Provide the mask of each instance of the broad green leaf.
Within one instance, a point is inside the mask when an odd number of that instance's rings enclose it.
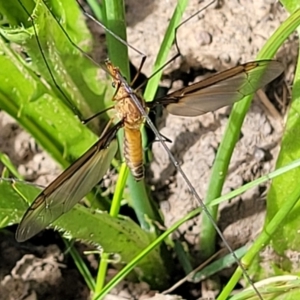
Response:
[[[111,217],[107,212],[93,211],[81,205],[76,205],[72,210],[64,215],[54,222],[53,226],[64,234],[68,238],[73,238],[92,243],[100,247],[104,252],[116,254],[121,265],[128,263],[130,261],[153,241],[154,235],[144,231],[135,223],[131,219],[121,216],[117,218]],[[0,213],[1,227],[11,225],[19,222],[24,210],[28,207],[28,202],[35,198],[40,191],[37,187],[21,182],[12,183],[7,180],[1,180],[0,185]],[[138,266],[138,271],[137,275],[141,280],[145,280],[152,283],[156,288],[165,284],[167,270],[163,267],[164,264],[161,257],[159,248],[156,248],[146,257],[141,262]],[[152,274],[156,274],[154,279]]]
[[[9,9],[13,4],[8,1],[0,4],[0,13],[11,22],[11,26],[2,26],[0,32],[3,38],[0,42],[0,79],[2,83],[0,87],[0,108],[6,111],[11,115],[28,131],[33,135],[36,139],[61,165],[66,166],[85,151],[95,142],[96,138],[74,115],[74,108],[86,117],[103,108],[103,99],[106,88],[97,78],[97,68],[77,51],[70,42],[49,11],[41,1],[34,2],[27,0],[26,7],[28,11],[34,18],[35,28],[28,19],[17,0],[13,1],[16,10],[22,10],[23,14],[16,15],[13,8]],[[91,44],[90,36],[75,2],[69,0],[63,4],[58,1],[51,1],[56,5],[53,11],[72,38],[82,46]],[[67,100],[56,87],[43,58],[42,52],[58,85],[63,90]],[[22,46],[22,52],[15,46],[7,41],[12,41]],[[93,129],[99,133],[99,127],[95,121]],[[38,34],[40,46],[38,46],[35,33]],[[30,58],[24,61],[24,52]],[[64,18],[68,12],[68,19]],[[85,51],[91,48],[85,47]],[[18,49],[17,53],[14,49]]]

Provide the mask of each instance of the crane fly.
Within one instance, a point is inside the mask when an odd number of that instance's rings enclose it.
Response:
[[[25,213],[16,231],[16,241],[22,242],[34,236],[69,210],[85,196],[100,181],[107,171],[118,149],[116,134],[120,128],[124,128],[124,154],[125,160],[134,177],[138,181],[144,177],[142,146],[140,127],[144,122],[144,118],[128,91],[118,68],[113,65],[110,61],[106,61],[106,67],[112,78],[115,91],[113,99],[119,121],[110,128],[106,129],[97,142],[93,145],[78,159],[63,172],[39,194]],[[262,60],[247,63],[213,75],[210,77],[170,93],[163,97],[150,102],[145,102],[143,98],[136,92],[135,97],[146,110],[160,105],[164,106],[168,112],[174,115],[188,117],[195,117],[239,101],[245,96],[253,93],[257,90],[270,82],[282,73],[283,67],[280,62],[272,60]]]

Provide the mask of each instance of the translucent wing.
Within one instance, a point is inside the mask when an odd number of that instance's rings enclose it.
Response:
[[[166,108],[171,114],[183,116],[197,116],[207,112],[216,110],[221,107],[229,105],[240,100],[245,96],[253,93],[280,75],[283,71],[283,66],[280,62],[271,60],[261,60],[247,63],[216,74],[208,78],[184,88],[183,88],[154,101],[151,105],[161,104],[166,106]]]
[[[24,215],[16,231],[16,240],[19,242],[25,241],[35,235],[73,207],[78,202],[98,183],[105,174],[112,160],[116,153],[118,145],[115,136],[117,131],[121,126],[120,122],[104,134],[93,146],[60,175],[47,187],[41,192],[33,202]]]

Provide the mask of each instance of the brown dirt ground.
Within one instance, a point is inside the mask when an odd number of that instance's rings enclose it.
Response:
[[[201,13],[179,29],[178,39],[182,57],[167,67],[165,71],[166,82],[173,81],[172,89],[182,86],[182,76],[189,77],[189,83],[201,79],[197,74],[219,71],[250,60],[254,60],[257,53],[281,22],[286,19],[287,14],[277,1],[266,0],[219,1]],[[66,261],[66,254],[61,252],[63,247],[57,239],[57,244],[45,242],[49,237],[56,241],[51,232],[40,242],[19,245],[13,239],[1,234],[0,243],[0,299],[89,299],[89,292],[72,262]],[[242,134],[233,155],[223,193],[228,192],[256,178],[273,170],[280,143],[289,94],[296,54],[296,38],[292,37],[279,52],[277,57],[285,66],[285,77],[278,80],[277,84],[268,89],[267,98],[265,92],[255,99],[243,125]],[[195,118],[180,118],[165,114],[159,122],[159,131],[172,141],[170,148],[201,197],[205,195],[210,176],[210,170],[228,118],[230,108],[223,108],[218,111]],[[151,67],[176,1],[139,1],[127,0],[128,36],[129,43],[136,47],[148,56],[143,72],[147,75],[151,74]],[[59,169],[48,156],[37,147],[36,143],[28,134],[23,132],[11,118],[1,112],[0,117],[1,130],[0,137],[0,150],[8,153],[21,174],[44,185],[57,176]],[[218,224],[228,242],[236,247],[243,245],[254,238],[262,227],[265,213],[265,195],[268,184],[264,184],[221,206]],[[165,219],[165,225],[168,226],[195,207],[195,202],[187,188],[186,184],[178,173],[159,143],[154,143],[153,148],[154,159],[150,167],[151,177],[150,181],[154,188],[154,195],[160,203]],[[146,284],[123,283],[104,299],[148,299],[153,293]],[[200,219],[196,219],[186,223],[180,230],[185,240],[191,245],[197,245]],[[200,9],[203,5],[201,1],[191,0],[184,19]],[[130,56],[135,66],[139,65],[141,57],[131,51]],[[154,299],[182,299],[169,296],[158,296]],[[90,264],[96,263],[91,257]]]

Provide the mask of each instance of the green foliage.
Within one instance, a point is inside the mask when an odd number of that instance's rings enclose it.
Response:
[[[99,81],[97,77],[98,68],[78,51],[70,40],[66,38],[65,30],[73,42],[89,54],[92,49],[92,42],[81,13],[74,0],[50,0],[46,2],[51,9],[50,11],[41,0],[23,0],[23,8],[18,0],[0,2],[0,14],[3,16],[0,29],[0,107],[16,119],[56,161],[65,167],[81,155],[96,141],[104,125],[93,122],[89,128],[81,124],[80,118],[85,118],[108,107],[108,102],[111,98],[110,79]],[[169,270],[158,246],[167,236],[190,218],[200,213],[202,209],[197,209],[184,217],[168,230],[157,237],[148,221],[158,214],[151,206],[143,182],[138,188],[135,182],[129,181],[130,192],[126,193],[133,199],[141,227],[129,219],[118,216],[120,202],[113,204],[110,214],[85,208],[77,204],[72,211],[58,219],[53,225],[58,230],[65,233],[67,237],[86,241],[102,247],[106,254],[115,252],[126,267],[102,291],[102,296],[134,268],[139,279],[149,282],[153,288],[164,286],[168,280]],[[274,274],[266,274],[259,265],[260,261],[257,257],[262,248],[267,245],[272,237],[272,246],[276,254],[284,255],[287,250],[297,250],[299,246],[299,239],[295,228],[299,228],[299,204],[289,213],[299,198],[298,188],[299,168],[273,181],[268,197],[268,212],[265,229],[249,248],[242,261],[247,268],[251,263],[257,277],[270,276],[287,272],[292,273],[299,273],[299,269],[288,260],[283,269],[274,262],[273,268]],[[207,197],[207,205],[215,205],[234,196],[229,194],[227,198],[215,199],[220,195],[231,154],[239,134],[242,122],[250,102],[249,98],[244,102],[239,103],[233,111],[224,140],[219,149]],[[0,182],[0,213],[1,227],[18,223],[28,205],[38,193],[39,189],[21,182],[11,183],[4,180]],[[299,156],[298,137],[299,69],[298,65],[293,92],[293,101],[288,118],[280,155],[277,164],[278,168],[296,160]],[[272,58],[284,41],[300,24],[300,14],[295,1],[285,1],[288,8],[293,14],[277,31],[270,39],[258,58]],[[171,28],[166,34],[162,49],[166,53],[160,53],[157,62],[158,66],[164,63],[168,49],[174,37],[174,29],[177,25],[187,1],[180,1],[171,23]],[[268,292],[273,295],[284,294],[286,287],[292,286],[294,298],[297,291],[298,278],[285,281],[281,277],[278,288],[268,282],[259,290],[265,297]],[[115,1],[111,4],[118,16],[102,11],[102,16],[107,25],[122,31],[122,20],[114,24],[114,18],[122,18],[122,7],[116,8]],[[204,218],[203,242],[208,254],[215,243],[213,228]],[[226,299],[242,275],[242,270],[238,269],[218,299]],[[122,199],[128,172],[121,166],[120,184],[117,184],[115,198]],[[127,73],[128,61],[124,61],[125,53],[118,55],[119,50],[110,52],[112,62],[121,59],[123,73]],[[147,88],[147,99],[151,99],[154,95],[159,76],[154,78],[154,85]],[[257,295],[245,290],[235,299],[254,299]],[[220,269],[220,263],[208,267],[205,272],[213,274]],[[90,287],[94,288],[93,280],[86,279]],[[34,26],[26,11],[33,17]],[[213,209],[213,214],[217,216],[217,209]],[[260,181],[255,181],[252,185],[258,185]],[[80,262],[78,256],[75,261]],[[228,256],[226,261],[231,261]]]
[[[80,53],[66,37],[65,33],[55,20],[56,17],[72,40],[85,51],[91,51],[91,38],[77,4],[73,1],[47,1],[47,5],[52,8],[51,12],[42,1],[28,1],[20,2],[16,0],[14,2],[0,3],[0,12],[4,17],[5,22],[1,28],[0,52],[0,80],[4,83],[0,87],[0,107],[16,119],[38,142],[45,149],[64,167],[68,165],[86,151],[97,139],[95,134],[87,127],[83,125],[78,117],[80,111],[80,117],[88,117],[94,113],[102,110],[106,107],[104,97],[107,102],[113,96],[106,84],[111,85],[110,77],[106,82],[99,82],[97,77],[98,69],[95,65]],[[81,239],[101,246],[105,251],[118,253],[122,263],[127,263],[153,239],[153,234],[145,232],[131,220],[115,218],[105,213],[101,214],[79,206],[55,222],[54,227],[67,234],[69,238]],[[7,182],[1,182],[3,190],[0,206],[1,221],[2,226],[19,222],[28,205],[37,196],[38,190],[29,185],[18,183],[13,186]],[[158,250],[154,250],[152,254],[139,265],[139,277],[159,285],[165,283],[164,276],[165,270]],[[95,121],[91,126],[94,132],[99,132],[101,127]],[[26,9],[33,19],[34,25],[25,10],[19,3],[26,4]],[[158,263],[153,265],[153,260]]]
[[[0,61],[1,65],[0,76],[1,82],[6,82],[0,86],[0,107],[16,119],[26,130],[30,132],[43,148],[47,150],[64,168],[90,146],[97,139],[89,129],[82,125],[74,113],[80,111],[82,116],[87,117],[103,108],[103,101],[107,84],[99,82],[96,77],[97,69],[92,63],[82,56],[66,38],[65,34],[55,21],[46,7],[39,2],[34,7],[34,2],[26,2],[34,19],[35,28],[29,20],[23,8],[23,14],[15,15],[14,11],[22,9],[18,1],[14,1],[16,10],[7,8],[5,3],[1,3],[2,12],[8,11],[13,13],[4,13],[5,19],[11,22],[10,26],[1,26],[1,38],[0,42],[1,52]],[[72,38],[80,45],[88,44],[90,37],[78,8],[72,0],[68,5],[63,6],[57,1],[57,16]],[[99,131],[98,126],[93,126],[94,131]],[[36,39],[36,30],[39,38],[39,45]],[[55,82],[62,90],[64,94],[55,86]],[[55,78],[54,82],[49,69]],[[9,7],[13,3],[7,2]],[[14,44],[17,43],[21,48]],[[65,17],[68,12],[68,18]],[[45,60],[47,61],[48,69]]]
[[[286,211],[285,217],[280,225],[278,224],[277,229],[272,237],[270,246],[268,248],[268,252],[277,258],[270,263],[270,268],[267,270],[261,268],[258,273],[260,279],[263,276],[270,276],[286,274],[299,274],[299,257],[298,253],[300,245],[299,231],[296,229],[300,227],[299,211],[300,207],[299,199],[300,195],[299,184],[300,169],[298,168],[285,175],[277,178],[273,180],[267,198],[267,215],[265,227],[269,225],[276,215],[281,211]],[[279,168],[299,158],[300,152],[299,134],[300,130],[299,115],[300,108],[299,104],[300,98],[300,67],[298,58],[292,91],[292,101],[288,113],[284,132],[281,144],[281,148],[275,168]],[[288,11],[296,15],[300,7],[299,1],[282,1]],[[288,203],[293,203],[295,204],[287,210]],[[298,27],[298,36],[300,32]]]

